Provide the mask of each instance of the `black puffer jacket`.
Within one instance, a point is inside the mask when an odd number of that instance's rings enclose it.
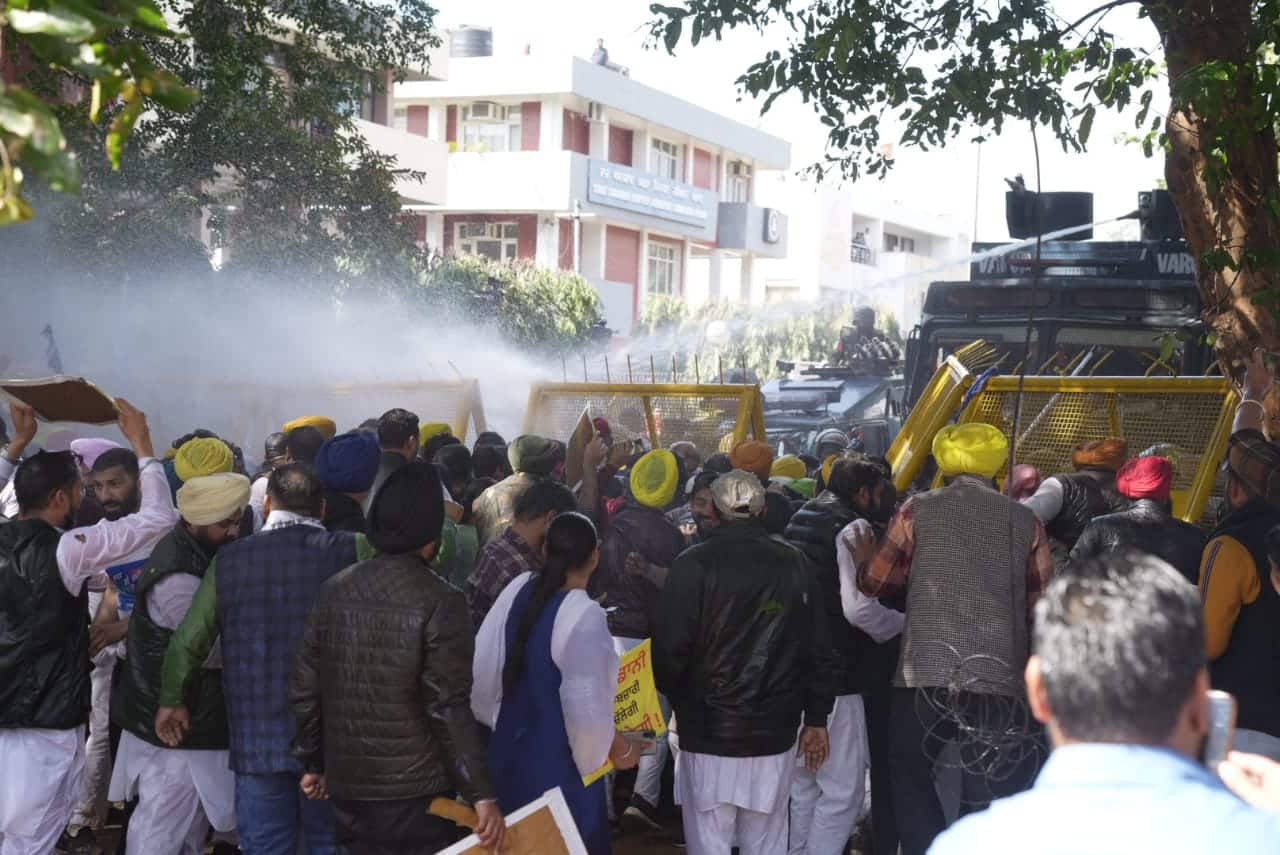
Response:
[[[90,704],[90,673],[87,593],[83,587],[77,596],[70,595],[62,582],[56,558],[59,531],[41,519],[15,520],[0,526],[0,728],[70,729],[88,723]]]
[[[406,799],[457,792],[472,802],[495,796],[487,771],[482,734],[470,708],[474,638],[463,594],[438,577],[419,555],[383,556],[353,565],[330,579],[321,588],[296,659],[288,698],[298,724],[294,749],[308,770],[325,772],[330,793],[340,799],[377,801]]]
[[[869,636],[849,624],[844,616],[841,602],[836,540],[840,532],[860,515],[832,491],[824,491],[797,511],[786,530],[786,539],[806,555],[820,598],[820,605],[825,611],[832,643],[833,679],[832,691],[836,697],[861,693],[864,688],[863,666],[870,650],[875,644]]]
[[[1125,510],[1127,503],[1115,488],[1116,473],[1104,468],[1086,468],[1074,473],[1054,476],[1063,487],[1063,501],[1061,509],[1055,518],[1046,524],[1047,533],[1068,549],[1072,548],[1090,522],[1100,516]]]
[[[829,641],[824,610],[816,604],[818,594],[800,552],[779,539],[768,536],[761,522],[730,522],[713,529],[707,541],[682,553],[675,561],[662,592],[653,627],[653,661],[658,690],[670,698],[675,711],[682,750],[734,757],[774,755],[794,745],[799,724],[824,727],[832,706]]]
[[[1154,500],[1143,499],[1135,502],[1129,510],[1095,518],[1085,529],[1070,554],[1072,561],[1092,558],[1106,552],[1130,549],[1159,557],[1168,562],[1193,584],[1197,584],[1200,564],[1206,540],[1204,533],[1197,527],[1173,517]]]

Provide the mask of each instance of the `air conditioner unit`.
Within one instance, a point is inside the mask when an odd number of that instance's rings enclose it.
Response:
[[[604,121],[604,105],[598,102],[591,101],[588,105],[588,119],[591,121]]]
[[[471,120],[482,121],[503,121],[506,117],[506,108],[491,101],[475,101],[470,105],[467,118]]]
[[[733,177],[750,178],[752,174],[752,169],[751,165],[741,161],[733,161],[728,166],[729,175]]]

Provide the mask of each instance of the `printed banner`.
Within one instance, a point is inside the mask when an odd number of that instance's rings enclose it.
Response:
[[[638,732],[651,731],[659,737],[667,733],[667,725],[662,712],[654,679],[651,654],[651,640],[647,639],[620,657],[618,676],[618,689],[615,699],[615,728],[621,732]],[[612,763],[608,759],[603,766],[583,778],[584,785],[590,785],[613,769]]]

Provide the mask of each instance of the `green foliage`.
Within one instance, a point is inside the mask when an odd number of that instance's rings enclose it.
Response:
[[[390,70],[424,67],[437,40],[433,8],[424,0],[403,0],[389,7],[377,0],[325,3],[249,0],[158,0],[161,9],[190,36],[183,44],[129,28],[150,61],[199,93],[199,100],[187,110],[169,88],[154,91],[152,108],[141,117],[108,91],[102,103],[103,118],[124,128],[136,124],[122,167],[116,172],[99,163],[84,163],[83,192],[77,205],[59,209],[53,218],[49,243],[68,250],[61,260],[83,276],[106,283],[127,281],[154,260],[167,275],[201,279],[209,275],[209,261],[193,235],[202,222],[215,244],[228,246],[221,281],[259,288],[263,282],[341,296],[370,291],[398,291],[415,285],[419,261],[411,230],[403,220],[393,160],[368,147],[354,120]],[[125,147],[81,112],[59,107],[71,151]]]
[[[157,66],[143,48],[142,38],[172,42],[176,37],[152,0],[116,0],[107,4],[82,0],[9,0],[0,7],[0,59],[7,59],[14,67],[41,66],[45,77],[93,91],[89,111],[76,103],[73,108],[97,123],[104,101],[117,105],[113,118],[104,129],[102,145],[111,168],[119,170],[125,145],[142,110],[158,106],[179,111],[189,107],[197,95],[166,69]],[[26,82],[0,85],[0,227],[27,220],[35,214],[23,181],[32,176],[57,192],[77,192],[81,185],[80,161],[68,144],[53,107],[48,103],[49,90],[34,90]]]
[[[1107,10],[1101,7],[1072,25],[1056,13],[1050,0],[987,4],[949,0],[864,0],[854,3],[791,4],[778,0],[726,3],[719,0],[688,0],[678,5],[652,4],[651,37],[673,51],[686,32],[692,45],[740,26],[759,30],[780,23],[791,33],[786,50],[769,50],[738,79],[743,92],[762,98],[765,112],[782,93],[795,93],[812,105],[828,131],[829,154],[811,169],[821,175],[832,168],[850,177],[884,174],[891,164],[880,148],[887,125],[901,126],[900,143],[926,149],[939,147],[963,133],[976,139],[1001,132],[1009,121],[1026,120],[1050,127],[1065,150],[1081,150],[1088,139],[1098,107],[1124,109],[1145,94],[1144,117],[1157,67],[1156,58],[1116,44],[1111,34],[1099,25]]]
[[[471,256],[442,258],[422,274],[418,286],[409,292],[410,303],[437,322],[487,326],[511,344],[533,352],[563,354],[580,348],[589,341],[591,328],[601,320],[598,296],[590,284],[577,273],[545,268],[527,262],[512,263]]]

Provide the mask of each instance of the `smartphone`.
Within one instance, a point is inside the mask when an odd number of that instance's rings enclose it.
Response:
[[[1232,746],[1236,721],[1237,707],[1235,698],[1228,693],[1212,689],[1208,694],[1209,729],[1205,740],[1202,759],[1205,767],[1212,771],[1216,771],[1218,765],[1225,760]]]
[[[656,754],[656,733],[652,730],[647,730],[643,731],[626,731],[622,732],[623,737],[637,747],[641,756],[650,756]]]

